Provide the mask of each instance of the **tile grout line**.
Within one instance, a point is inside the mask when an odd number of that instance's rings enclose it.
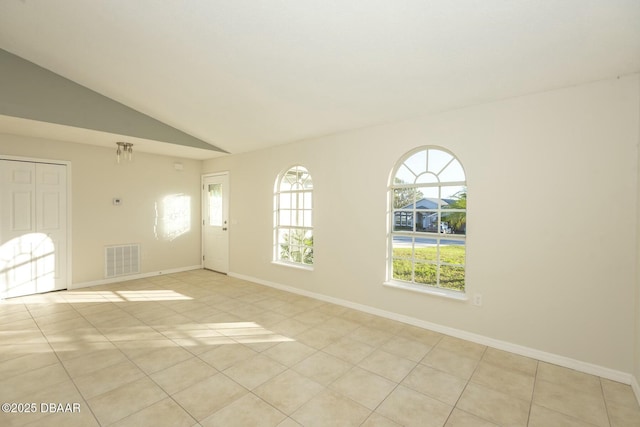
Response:
[[[538,375],[539,365],[539,361],[536,360],[536,363],[534,377],[534,382],[532,391],[531,396],[531,401],[529,407],[529,411],[527,419],[527,426],[530,424],[531,420],[531,416],[534,403],[534,398],[538,381],[537,379]]]
[[[452,410],[444,424],[445,426],[455,409],[462,411],[463,410],[458,408],[458,405],[471,381],[474,375],[479,368],[480,364],[486,353],[489,347],[485,346],[481,356],[478,361],[472,372],[467,380],[465,385],[457,399],[454,405]],[[485,419],[475,414],[470,413],[466,411],[464,412],[484,420],[493,424],[493,422]]]
[[[383,415],[378,413],[377,410],[402,384],[403,381],[411,375],[429,353],[434,350],[441,341],[443,337],[442,335],[438,340],[425,354],[421,359],[421,360],[416,362],[415,366],[404,375],[396,384],[393,388],[387,395],[376,407],[371,413],[367,419],[373,414],[375,413],[387,419],[390,419]],[[418,391],[414,390],[409,387],[402,385],[405,387],[438,401],[441,402],[441,401]],[[405,338],[395,333],[390,338],[385,341],[385,343],[389,342],[392,338],[397,337]],[[380,344],[377,349],[380,350],[383,344]],[[449,418],[450,414],[445,421],[444,425]],[[455,407],[453,405],[451,413]],[[377,375],[374,371],[373,373]],[[444,401],[443,403],[447,404]],[[395,422],[394,420],[391,421]],[[394,353],[389,353],[392,354]]]
[[[123,355],[123,357],[139,369],[144,375],[147,378],[155,384],[169,397],[171,397],[164,389],[151,378],[149,374],[145,371],[133,360],[117,346],[115,342],[108,338],[95,324],[85,317],[83,313],[78,312],[84,319],[96,329],[99,333]],[[94,417],[99,425],[103,425],[97,418],[88,402],[89,399],[85,398],[81,391],[78,388],[74,380],[73,380],[67,370],[67,373],[76,388],[87,404]],[[154,402],[149,405],[110,423],[110,424],[114,424],[123,420],[154,405],[163,399],[157,400],[159,401]],[[93,397],[91,399],[96,398],[123,386],[130,384],[138,380],[136,379],[121,385],[112,390],[108,390]],[[129,313],[117,306],[111,301],[105,300],[105,302],[114,305],[115,307],[128,314]],[[110,368],[118,363],[117,361],[116,363],[103,367],[93,372],[96,372],[102,369]],[[146,323],[137,318],[135,318],[145,324]]]
[[[183,349],[191,354],[191,358],[195,358],[201,361],[209,366],[214,369],[217,373],[212,376],[223,374],[228,380],[233,382],[239,386],[243,388],[249,393],[246,394],[251,394],[263,401],[260,397],[254,394],[253,391],[248,389],[241,384],[238,383],[232,378],[227,375],[222,371],[211,365],[205,360],[199,356],[203,353],[196,354],[174,341],[172,338],[167,336],[152,326],[147,324],[146,321],[139,319],[148,326],[152,327],[155,330],[176,344],[178,347]],[[198,426],[202,420],[198,420],[195,415],[188,411],[188,409],[184,407],[166,390],[149,375],[145,373],[148,378],[152,381],[174,402],[187,414],[196,421]],[[222,410],[242,397],[240,396],[234,400],[229,402],[224,406],[218,409],[203,419],[205,419],[209,417]],[[177,365],[185,361],[181,361],[174,364],[166,367],[161,370],[168,369]],[[230,338],[239,345],[243,345],[245,344],[236,341],[233,337],[228,337]],[[289,416],[281,411],[274,407],[277,410],[288,418]],[[193,320],[193,322],[198,324],[202,324],[201,322]],[[206,377],[208,378],[203,379],[197,383],[204,381],[211,377]],[[147,408],[144,408],[136,412],[137,413]],[[179,393],[181,391],[178,391],[173,394]],[[273,407],[272,405],[265,401],[268,404]],[[228,312],[223,310],[223,312],[228,313]],[[135,364],[134,360],[131,362]],[[205,304],[209,306],[209,304]],[[186,390],[187,388],[182,390]],[[128,415],[130,416],[134,414]],[[175,312],[181,314],[181,313]]]
[[[605,397],[604,388],[602,382],[602,378],[598,377],[598,381],[602,395],[604,404],[605,406],[605,411],[607,416],[607,420],[609,425],[609,427],[613,425],[612,424],[611,415],[609,410],[609,406]]]
[[[62,361],[58,353],[53,347],[46,334],[44,333],[35,319],[33,318],[34,322],[45,339],[56,357],[60,365],[64,370],[67,375],[68,379],[69,379],[89,410],[93,418],[100,427],[102,425],[93,411],[87,400],[82,393],[74,380],[71,376],[67,368]],[[65,299],[61,298],[64,300],[64,304],[67,304],[83,318],[85,317],[76,310],[76,308]],[[26,304],[24,304],[32,317],[33,315]]]
[[[159,384],[139,365],[124,352],[118,348],[116,344],[110,340],[105,336],[109,342],[113,344],[124,356],[128,360],[133,364],[152,382],[164,393],[166,394],[166,397],[134,412],[114,422],[121,421],[134,415],[150,407],[167,398],[169,398],[179,407],[194,420],[196,421],[197,425],[200,425],[200,421],[190,412],[185,408],[169,393]],[[154,330],[164,336],[178,347],[185,350],[193,357],[199,357],[170,338],[171,337],[166,337],[163,333],[147,323],[147,322],[139,318],[132,314],[132,316],[147,326],[151,327]],[[185,361],[179,361],[172,365],[163,368],[162,370],[168,369]],[[182,314],[170,308],[168,309],[178,314]],[[159,286],[165,289],[168,289],[164,286]],[[218,373],[222,373],[214,367]],[[201,381],[200,382],[206,380],[206,378]],[[126,384],[132,384],[130,382]]]

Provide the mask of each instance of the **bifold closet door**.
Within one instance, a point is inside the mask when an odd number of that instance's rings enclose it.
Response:
[[[67,193],[67,173],[65,165],[7,160],[0,160],[0,297],[5,298],[64,289],[67,285]]]

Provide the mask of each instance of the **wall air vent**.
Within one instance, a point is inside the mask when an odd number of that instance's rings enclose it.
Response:
[[[105,247],[105,277],[109,278],[133,274],[140,273],[140,244],[128,244],[126,245],[121,245]]]

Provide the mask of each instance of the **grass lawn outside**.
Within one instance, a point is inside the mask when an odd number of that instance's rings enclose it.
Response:
[[[465,261],[465,245],[439,245],[440,255],[440,280],[439,287],[453,290],[464,291]],[[438,246],[430,246],[415,248],[415,274],[414,283],[437,286],[437,276],[438,272],[437,257]],[[393,279],[412,282],[412,248],[394,248],[393,253]]]

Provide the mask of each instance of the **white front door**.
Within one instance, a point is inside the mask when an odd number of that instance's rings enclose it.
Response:
[[[229,206],[228,173],[222,174],[203,176],[203,194],[202,198],[203,212],[203,264],[204,268],[227,274],[229,267]]]
[[[64,289],[67,285],[67,185],[66,165],[60,165],[8,160],[0,160],[0,298],[5,298]]]

